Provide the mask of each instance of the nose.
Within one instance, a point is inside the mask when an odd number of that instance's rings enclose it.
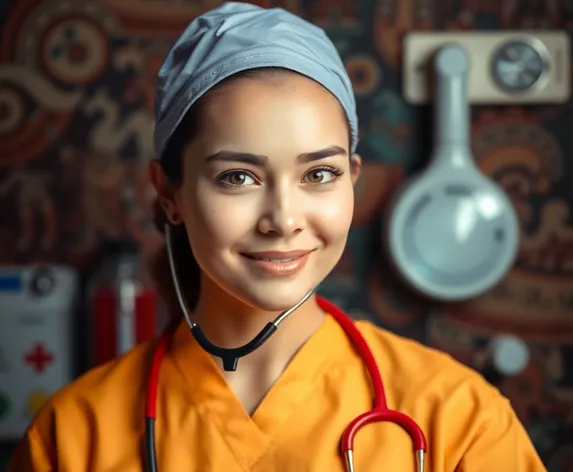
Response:
[[[283,189],[283,190],[274,192],[267,196],[265,210],[258,224],[258,230],[263,234],[271,236],[277,236],[288,237],[300,233],[304,228],[304,215],[301,209],[302,206],[292,190]]]

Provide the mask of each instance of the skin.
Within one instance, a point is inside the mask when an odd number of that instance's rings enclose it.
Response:
[[[326,89],[310,79],[294,74],[279,77],[241,78],[219,87],[203,111],[200,134],[186,145],[183,157],[183,177],[180,185],[174,186],[165,175],[158,161],[150,162],[149,173],[159,199],[171,222],[185,224],[190,244],[202,272],[202,281],[199,303],[193,315],[211,341],[224,347],[235,347],[250,341],[266,323],[301,300],[305,294],[321,283],[339,261],[346,243],[354,206],[353,187],[359,175],[360,158],[356,155],[350,160],[348,126],[340,104]],[[265,345],[240,361],[237,372],[224,372],[227,381],[247,410],[252,413],[304,342],[319,328],[325,316],[313,296],[285,321]],[[272,250],[285,251],[312,250],[303,269],[294,275],[272,276],[264,273],[241,253]],[[229,160],[224,154],[228,151],[259,156],[259,163]],[[309,161],[308,154],[327,149],[321,158]]]

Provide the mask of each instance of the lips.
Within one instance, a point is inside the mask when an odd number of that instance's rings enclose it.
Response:
[[[294,250],[285,252],[281,251],[272,251],[258,252],[244,253],[245,256],[257,260],[263,260],[279,262],[293,260],[304,256],[313,251],[309,250]]]
[[[292,251],[269,251],[244,253],[240,254],[256,269],[263,272],[268,275],[277,276],[282,276],[293,275],[299,272],[305,265],[312,250],[294,250]]]

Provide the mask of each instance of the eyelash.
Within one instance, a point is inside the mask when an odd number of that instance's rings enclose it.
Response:
[[[337,178],[333,179],[336,180],[344,174],[344,171],[338,168],[333,167],[329,166],[320,166],[322,167],[317,167],[309,170],[306,175],[307,175],[311,172],[322,171],[326,171],[331,173]]]
[[[257,182],[261,183],[250,171],[243,169],[235,169],[233,170],[225,171],[216,178],[216,181],[220,184],[224,186],[234,188],[239,188],[244,186],[242,185],[232,184],[228,182],[224,181],[225,178],[235,174],[245,174]],[[323,183],[319,183],[315,185],[325,185],[330,184],[339,179],[344,173],[341,169],[329,166],[321,166],[310,169],[305,175],[305,177],[311,173],[325,171],[331,173],[335,178],[331,181]]]

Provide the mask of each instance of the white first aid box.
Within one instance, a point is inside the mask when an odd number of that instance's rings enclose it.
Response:
[[[73,380],[74,370],[73,354],[74,322],[79,290],[79,279],[77,273],[68,266],[28,266],[0,267],[0,441],[13,441],[21,438],[31,420],[39,409],[52,394]]]

